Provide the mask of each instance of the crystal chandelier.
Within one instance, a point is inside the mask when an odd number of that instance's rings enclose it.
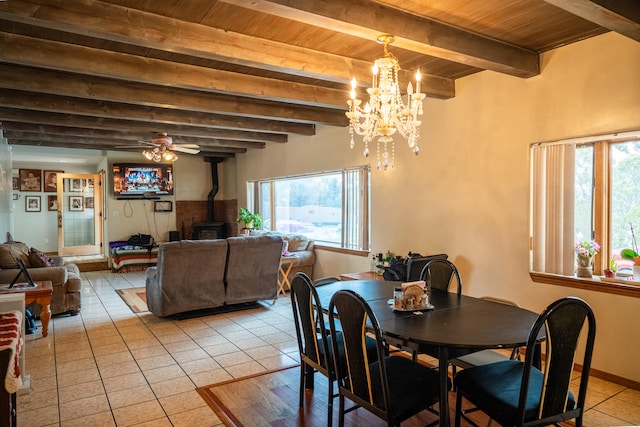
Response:
[[[377,137],[377,170],[395,167],[394,155],[395,148],[392,136],[397,132],[404,137],[415,155],[419,154],[418,140],[421,121],[416,118],[423,113],[423,101],[426,95],[420,92],[421,76],[419,69],[416,74],[416,89],[414,93],[412,82],[408,84],[406,106],[402,99],[398,81],[398,72],[400,68],[397,58],[387,50],[387,46],[394,42],[394,37],[386,34],[378,36],[377,41],[384,45],[384,57],[376,60],[373,67],[372,87],[366,89],[371,99],[361,108],[362,101],[356,98],[356,91],[357,83],[354,76],[351,86],[350,98],[347,102],[350,110],[344,114],[349,118],[350,145],[352,149],[355,145],[354,133],[363,136],[363,141],[365,145],[364,153],[365,157],[369,157],[369,144]]]

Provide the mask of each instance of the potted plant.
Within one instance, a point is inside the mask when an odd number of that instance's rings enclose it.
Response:
[[[630,224],[630,228],[632,237],[632,248],[626,248],[621,250],[620,254],[621,258],[633,261],[634,263],[633,268],[633,277],[635,281],[640,281],[640,257],[632,224]]]
[[[260,228],[262,224],[262,220],[260,215],[256,213],[256,214],[251,213],[248,209],[244,208],[240,208],[238,216],[236,220],[239,223],[244,223],[244,229],[249,230]]]

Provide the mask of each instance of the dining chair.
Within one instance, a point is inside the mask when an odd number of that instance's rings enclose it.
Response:
[[[337,396],[334,392],[334,382],[336,378],[336,372],[334,368],[333,348],[331,343],[332,339],[326,328],[321,304],[316,290],[312,282],[305,273],[298,272],[291,281],[291,301],[300,357],[300,386],[299,407],[304,408],[304,389],[313,387],[313,376],[317,371],[328,378],[328,400],[327,425],[331,427],[333,416],[333,400]],[[370,339],[365,343],[368,353],[375,361],[376,355],[376,348],[374,340]],[[337,350],[337,360],[344,360],[344,350],[341,343],[341,334],[338,332],[339,344]]]
[[[314,286],[317,287],[333,283],[339,281],[340,281],[340,279],[336,277],[332,276],[327,276],[329,277],[324,277],[314,280],[313,283]]]
[[[454,379],[457,389],[455,426],[459,427],[462,418],[474,425],[461,411],[463,397],[501,425],[518,426],[534,426],[554,424],[574,418],[576,427],[582,427],[583,416],[596,329],[595,317],[587,302],[575,297],[566,297],[552,303],[539,316],[529,332],[524,361],[510,360],[465,369],[458,373]],[[582,368],[577,397],[570,389],[574,362],[579,349],[583,351]],[[534,366],[534,355],[541,331],[546,334],[544,367],[541,371]],[[579,340],[586,324],[587,331],[586,340]]]
[[[457,285],[456,291],[459,296],[462,292],[462,281],[458,270],[452,262],[446,259],[439,258],[435,258],[426,263],[420,274],[420,279],[425,281],[429,290],[435,289],[439,290],[448,291],[451,285],[453,277],[456,277]]]
[[[335,361],[338,379],[339,409],[339,427],[345,426],[345,399],[349,399],[359,406],[386,421],[388,426],[399,426],[402,421],[426,409],[437,414],[432,407],[439,400],[439,374],[429,368],[402,356],[386,355],[386,348],[378,321],[367,302],[358,294],[350,290],[340,290],[332,296],[328,310],[334,357],[339,354],[341,345],[344,351],[344,363]],[[372,359],[364,349],[368,330],[376,344],[377,360]],[[342,329],[341,333],[335,327],[339,320]]]

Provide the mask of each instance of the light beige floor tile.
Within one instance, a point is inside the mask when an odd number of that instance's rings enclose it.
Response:
[[[234,365],[243,364],[254,360],[244,352],[239,351],[237,352],[220,355],[215,357],[215,360],[223,367],[229,367]]]
[[[239,351],[239,348],[232,343],[227,341],[223,343],[209,346],[204,346],[203,349],[209,354],[214,357],[225,354],[232,353]],[[297,351],[297,346],[296,349]]]
[[[625,426],[629,426],[628,422],[623,420],[599,411],[591,409],[585,412],[583,419],[583,425],[586,427],[602,427]]]
[[[173,425],[168,417],[161,417],[163,418],[156,419],[149,421],[141,423],[135,425],[135,427],[173,427]]]
[[[181,363],[190,362],[195,360],[204,359],[210,358],[210,355],[205,351],[199,347],[184,351],[172,352],[171,354],[173,358],[177,363]]]
[[[18,411],[30,411],[51,406],[58,405],[58,395],[57,391],[51,391],[33,392],[26,394],[17,396],[17,407]]]
[[[223,336],[230,341],[234,343],[255,338],[257,338],[256,336],[249,331],[243,329],[238,331],[232,332],[228,332],[222,333]]]
[[[78,360],[90,357],[93,357],[93,353],[89,347],[83,349],[79,349],[76,351],[70,351],[56,352],[56,362],[59,363],[69,362],[71,361]]]
[[[110,410],[109,404],[106,395],[101,395],[78,399],[68,402],[60,404],[60,421],[66,421],[87,416]]]
[[[154,337],[148,338],[129,340],[126,341],[126,346],[133,354],[135,350],[143,349],[151,347],[161,347],[160,342]]]
[[[121,390],[147,384],[147,381],[142,372],[136,372],[134,373],[121,375],[107,378],[103,378],[103,383],[105,390],[107,393]]]
[[[64,362],[60,362],[56,364],[56,370],[58,375],[59,375],[80,370],[94,369],[96,366],[95,358],[91,357],[89,358],[81,359],[70,361]]]
[[[100,346],[92,347],[94,355],[98,356],[116,353],[127,351],[128,349],[124,342],[119,342],[121,343],[104,345]]]
[[[212,371],[208,371],[202,372],[195,374],[190,375],[191,380],[195,383],[197,387],[201,387],[220,382],[229,380],[233,378],[227,370],[221,368]]]
[[[250,362],[244,363],[226,367],[224,369],[228,371],[234,378],[238,378],[259,373],[266,371],[266,368],[257,362],[252,361]]]
[[[30,382],[31,392],[39,392],[55,390],[57,389],[57,376],[51,376],[49,377],[37,378],[31,377]],[[27,370],[26,374],[29,375],[29,373]]]
[[[172,365],[176,364],[176,361],[168,354],[139,359],[136,359],[136,363],[139,365],[140,369],[144,371]]]
[[[165,381],[161,381],[156,383],[152,383],[151,386],[152,389],[157,398],[165,397],[195,389],[195,385],[190,379],[190,378],[186,376]]]
[[[96,414],[92,414],[87,416],[65,421],[61,423],[61,427],[81,427],[92,426],[107,427],[116,426],[115,421],[113,415],[111,411],[104,411]]]
[[[142,372],[150,384],[170,379],[186,376],[186,373],[177,364],[169,366],[153,369]]]
[[[122,352],[110,354],[95,357],[96,364],[100,368],[115,364],[129,362],[133,361],[134,359],[130,352],[126,351]]]
[[[131,349],[130,352],[134,358],[134,359],[138,360],[146,358],[160,356],[169,354],[164,347],[160,344],[156,342],[154,345],[146,347],[141,348]]]
[[[208,356],[206,359],[202,359],[186,362],[180,365],[185,372],[189,375],[198,373],[208,371],[214,370],[220,368],[220,364],[212,358]]]
[[[166,418],[166,415],[161,406],[157,400],[140,403],[113,410],[114,417],[118,426],[123,427],[130,426],[161,419]]]
[[[207,406],[206,402],[202,398],[194,389],[189,391],[165,397],[159,399],[160,403],[165,411],[169,416],[173,414],[205,406]]]
[[[90,337],[90,342],[93,347],[100,347],[100,346],[124,344],[123,338],[119,335],[108,335],[106,336]]]
[[[640,425],[640,405],[631,405],[627,402],[617,398],[613,397],[598,405],[594,409],[609,415],[626,421],[627,424],[632,425]]]
[[[124,374],[131,374],[136,373],[140,371],[139,367],[135,361],[131,361],[127,362],[108,365],[103,367],[99,368],[100,373],[103,378],[108,378],[116,376],[120,376]]]
[[[209,407],[205,406],[206,407],[201,407],[191,410],[170,415],[171,422],[174,427],[191,427],[195,426],[202,427],[208,427],[223,426],[222,421],[217,416]]]
[[[102,381],[98,380],[88,382],[59,388],[58,391],[59,401],[61,404],[78,399],[100,395],[105,393]]]
[[[134,387],[106,393],[111,407],[112,409],[115,409],[143,402],[155,400],[156,398],[149,385],[146,384]]]
[[[170,353],[172,353],[201,348],[196,342],[189,338],[188,340],[170,343],[163,343],[164,348]]]
[[[614,396],[617,398],[623,401],[636,405],[640,405],[640,390],[636,390],[627,388],[620,393]]]
[[[264,346],[245,349],[244,348],[244,352],[252,358],[256,360],[259,359],[263,359],[269,357],[273,357],[278,356],[282,354],[278,349],[272,346],[266,345],[262,345]]]
[[[228,344],[229,340],[222,335],[208,335],[210,336],[205,336],[197,338],[193,338],[195,342],[202,347],[214,346],[224,344]]]
[[[58,387],[64,387],[76,384],[85,382],[94,381],[101,378],[96,367],[91,369],[81,370],[58,375]]]
[[[37,409],[38,410],[23,410],[18,407],[17,418],[17,426],[39,427],[48,425],[58,422],[59,418],[58,405],[53,406],[49,406]]]

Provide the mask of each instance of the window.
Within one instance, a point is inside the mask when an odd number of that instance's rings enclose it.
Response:
[[[531,271],[573,276],[575,268],[574,245],[576,241],[595,239],[601,246],[601,253],[595,258],[594,273],[600,275],[613,257],[620,268],[630,268],[633,262],[620,259],[620,250],[633,246],[632,229],[640,231],[640,137],[637,132],[544,144],[536,144],[531,147]]]
[[[286,233],[302,234],[313,239],[318,243],[350,250],[360,250],[367,251],[369,247],[369,165],[356,168],[248,182],[249,205],[255,206],[263,219],[263,228]]]

